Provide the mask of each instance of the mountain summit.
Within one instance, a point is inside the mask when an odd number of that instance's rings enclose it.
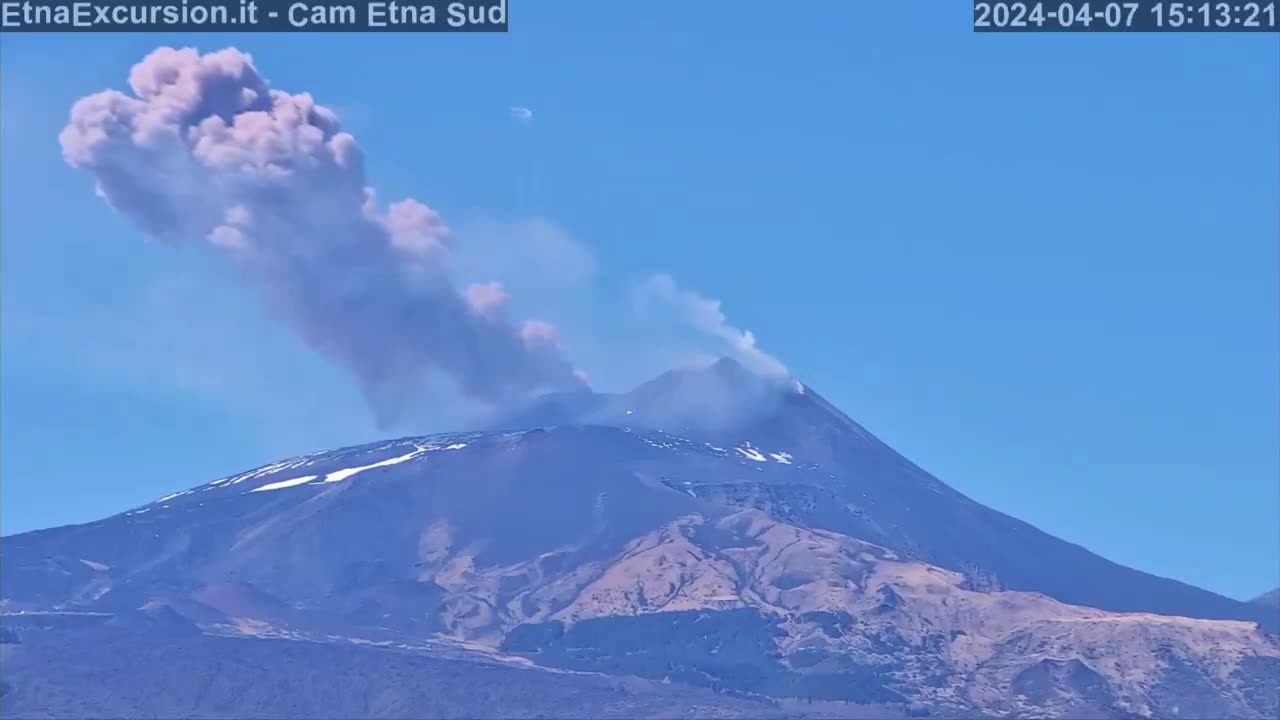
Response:
[[[1277,631],[1280,620],[1257,607],[1177,582],[1124,567],[965,497],[892,449],[809,387],[793,379],[759,375],[726,357],[707,367],[672,370],[626,393],[612,396],[588,393],[548,395],[543,403],[497,425],[507,429],[581,425],[597,425],[664,432],[732,449],[743,458],[777,463],[764,450],[784,453],[788,462],[802,462],[824,471],[772,493],[787,495],[785,502],[794,507],[813,507],[801,520],[805,523],[862,538],[960,572],[1002,588],[1042,592],[1063,601],[1120,612],[1149,612],[1194,617],[1251,620]]]
[[[662,429],[687,436],[711,436],[723,434],[746,420],[776,413],[788,396],[802,394],[805,386],[790,378],[758,374],[727,356],[706,367],[674,369],[623,394],[601,394],[584,391],[550,393],[494,423],[495,429],[514,429],[587,424]]]
[[[6,654],[4,714],[76,714],[56,702],[112,708],[119,714],[188,714],[246,717],[296,713],[315,663],[361,663],[359,677],[343,696],[368,699],[348,715],[518,715],[516,706],[429,707],[411,689],[423,662],[448,676],[531,668],[523,679],[552,693],[569,684],[591,700],[578,707],[585,716],[634,715],[646,706],[662,713],[770,717],[798,698],[833,703],[837,715],[864,704],[876,717],[894,713],[1021,714],[1113,717],[1274,716],[1280,661],[1272,611],[1121,566],[968,499],[892,450],[810,388],[790,379],[758,376],[730,360],[706,368],[672,371],[618,396],[575,391],[546,396],[485,431],[408,438],[292,458],[184,490],[102,521],[6,537],[0,550],[0,585],[7,627],[22,640]],[[251,704],[230,688],[253,665],[268,666],[280,692]],[[98,677],[145,678],[180,710],[143,696],[123,699]],[[72,653],[71,647],[109,647],[123,641],[146,651]],[[598,684],[600,676],[642,678],[623,690]]]

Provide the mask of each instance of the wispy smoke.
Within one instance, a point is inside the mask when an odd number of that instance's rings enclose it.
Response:
[[[742,330],[730,324],[718,300],[707,298],[695,291],[681,288],[669,274],[660,273],[648,277],[640,287],[640,300],[646,304],[655,301],[663,303],[674,309],[682,320],[696,330],[711,336],[723,342],[723,350],[754,372],[771,376],[787,376],[787,370],[779,360],[758,348],[755,337],[750,331]]]
[[[415,391],[435,373],[444,372],[468,397],[499,405],[536,390],[580,386],[584,381],[562,354],[556,329],[537,320],[520,325],[508,319],[505,290],[496,284],[474,285],[460,292],[450,278],[451,237],[436,212],[413,199],[401,200],[381,210],[366,182],[360,149],[351,135],[342,131],[336,115],[304,93],[295,95],[271,88],[244,53],[231,48],[203,56],[191,49],[159,48],[133,67],[129,79],[133,95],[108,90],[77,101],[59,138],[66,162],[95,176],[99,194],[147,234],[162,240],[202,239],[234,261],[252,280],[270,306],[292,324],[311,346],[352,370],[383,424],[394,423]]]

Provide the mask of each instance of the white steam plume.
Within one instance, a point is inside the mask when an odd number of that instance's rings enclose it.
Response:
[[[784,377],[788,374],[786,367],[776,358],[757,347],[756,340],[751,332],[737,328],[729,323],[719,300],[708,298],[695,291],[681,288],[669,274],[659,273],[647,278],[640,286],[640,297],[643,302],[659,301],[674,309],[682,320],[696,330],[717,339],[723,343],[725,352],[750,370],[764,375]]]

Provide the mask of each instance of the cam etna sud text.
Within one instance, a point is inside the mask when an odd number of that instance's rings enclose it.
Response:
[[[412,3],[401,3],[391,0],[387,2],[371,2],[361,5],[292,3],[287,10],[287,20],[294,27],[352,26],[382,27],[434,25],[441,21],[451,27],[458,28],[470,25],[503,25],[506,21],[506,0],[486,5],[461,2],[450,3],[441,10],[431,4],[416,5]]]

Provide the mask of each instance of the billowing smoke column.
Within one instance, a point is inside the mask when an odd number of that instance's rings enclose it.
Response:
[[[435,212],[412,198],[379,209],[365,179],[361,152],[352,136],[341,130],[336,115],[304,93],[295,95],[270,88],[247,55],[233,48],[203,55],[192,49],[158,48],[132,68],[129,79],[134,96],[109,89],[76,102],[59,140],[67,163],[95,175],[100,196],[147,234],[162,240],[203,239],[239,264],[268,301],[314,348],[352,370],[383,425],[393,424],[422,381],[436,371],[449,375],[466,395],[488,404],[501,404],[536,390],[581,386],[583,381],[561,353],[554,327],[534,320],[518,327],[507,318],[505,291],[494,283],[457,290],[449,278],[450,236]]]

